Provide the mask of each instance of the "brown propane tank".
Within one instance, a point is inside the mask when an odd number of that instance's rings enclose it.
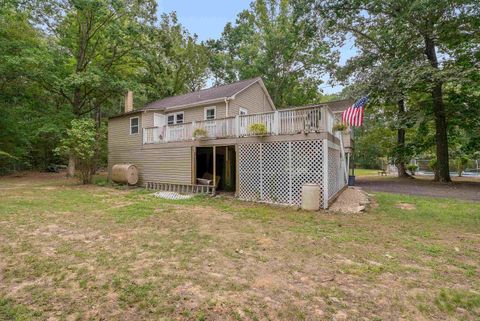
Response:
[[[117,164],[112,167],[111,180],[117,183],[122,183],[130,185],[134,185],[137,184],[138,180],[138,170],[136,166],[132,164]]]

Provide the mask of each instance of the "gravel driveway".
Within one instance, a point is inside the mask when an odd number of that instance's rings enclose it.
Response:
[[[415,195],[445,198],[452,198],[476,201],[480,201],[480,179],[465,178],[453,177],[454,182],[450,184],[446,184],[433,182],[431,177],[417,177],[414,179],[401,179],[394,177],[387,177],[367,176],[365,177],[357,177],[356,181],[356,185],[362,188],[368,192],[384,192]]]

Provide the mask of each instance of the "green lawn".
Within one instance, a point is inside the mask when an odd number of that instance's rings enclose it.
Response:
[[[382,170],[378,169],[366,169],[356,168],[355,171],[355,176],[359,176],[357,177],[364,176],[373,176],[378,175],[378,172]]]
[[[152,197],[147,191],[118,189],[108,186],[82,186],[56,175],[42,177],[8,178],[0,181],[0,320],[235,320],[324,320],[341,319],[345,314],[349,320],[394,320],[400,317],[405,320],[478,320],[480,316],[480,203],[376,193],[373,207],[365,214],[345,215],[326,212],[310,213],[288,208],[254,204],[229,199],[200,197],[185,201],[168,201]]]

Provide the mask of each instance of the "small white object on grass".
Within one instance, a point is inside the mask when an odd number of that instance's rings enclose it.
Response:
[[[181,194],[176,192],[164,191],[160,191],[155,193],[151,194],[153,195],[161,198],[172,200],[178,200],[189,199],[193,197],[195,195],[189,194]]]

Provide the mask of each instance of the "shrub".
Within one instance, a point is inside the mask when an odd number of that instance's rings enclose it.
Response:
[[[96,128],[95,122],[91,119],[76,119],[71,122],[71,128],[67,130],[66,136],[61,140],[60,145],[55,151],[58,153],[66,156],[69,155],[73,156],[80,171],[81,180],[83,184],[88,184],[92,183],[92,176],[95,172],[97,161],[97,152],[100,141],[99,137],[99,133]]]
[[[333,126],[333,130],[336,131],[342,132],[346,131],[348,127],[347,126],[346,124],[342,123],[337,123]]]
[[[469,158],[465,156],[459,156],[459,157],[455,159],[455,163],[459,177],[461,177],[463,172],[464,172],[468,164]]]
[[[433,159],[431,159],[428,164],[428,166],[429,166],[431,170],[435,172],[437,168],[437,159],[435,158]]]
[[[207,137],[208,135],[207,131],[205,129],[201,128],[198,128],[194,130],[193,135],[194,138],[200,138]]]
[[[417,166],[416,164],[409,164],[406,166],[407,170],[412,174],[410,175],[415,175],[415,171],[416,172],[418,167]]]
[[[261,123],[254,123],[256,124],[251,124],[249,127],[249,131],[254,135],[266,135],[267,133],[267,129],[265,124]]]

